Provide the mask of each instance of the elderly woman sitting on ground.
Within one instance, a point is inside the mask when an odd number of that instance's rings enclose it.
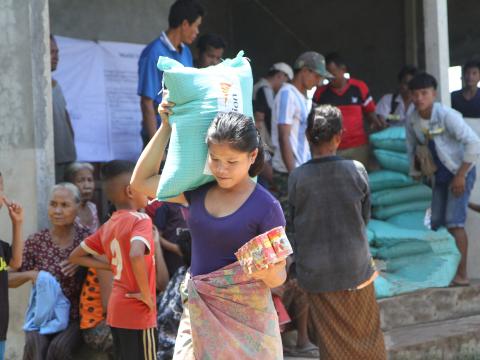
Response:
[[[90,234],[89,230],[75,223],[81,198],[78,188],[70,183],[61,183],[53,186],[48,206],[48,216],[51,224],[49,228],[40,231],[30,236],[26,242],[23,255],[23,264],[20,272],[12,273],[9,278],[9,285],[14,288],[30,281],[35,284],[39,271],[43,270],[54,276],[58,282],[63,293],[70,302],[69,324],[66,329],[53,335],[43,335],[38,331],[26,331],[26,339],[23,360],[42,359],[72,359],[72,354],[81,342],[81,335],[79,325],[79,301],[84,275],[77,266],[69,263],[67,259],[72,251]]]

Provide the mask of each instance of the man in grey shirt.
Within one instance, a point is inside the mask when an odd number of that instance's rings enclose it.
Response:
[[[56,183],[64,181],[64,176],[65,170],[69,164],[75,161],[77,156],[74,141],[74,134],[73,129],[68,112],[66,108],[66,103],[60,85],[52,77],[52,100],[53,118],[54,140],[55,170],[55,177]],[[51,34],[50,39],[51,71],[56,71],[59,59],[59,50],[54,38]]]

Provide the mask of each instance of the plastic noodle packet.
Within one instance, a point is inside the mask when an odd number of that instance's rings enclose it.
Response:
[[[268,237],[276,254],[279,259],[284,259],[294,252],[283,228],[284,227],[277,227],[267,232]]]

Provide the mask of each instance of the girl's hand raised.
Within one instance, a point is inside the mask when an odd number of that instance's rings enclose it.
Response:
[[[173,115],[172,108],[175,104],[174,103],[169,101],[168,99],[169,95],[168,90],[164,90],[162,96],[162,101],[158,107],[158,111],[162,121],[162,125],[166,125],[170,126],[169,119],[169,117],[172,113]]]

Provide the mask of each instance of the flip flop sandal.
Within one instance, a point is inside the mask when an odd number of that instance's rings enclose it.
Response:
[[[452,287],[466,287],[470,285],[470,282],[469,281],[465,282],[460,282],[452,281],[449,286]]]
[[[308,344],[304,347],[300,348],[296,347],[290,348],[285,348],[284,351],[284,355],[287,356],[293,357],[314,358],[319,358],[319,349],[315,345],[310,343],[311,344]]]

